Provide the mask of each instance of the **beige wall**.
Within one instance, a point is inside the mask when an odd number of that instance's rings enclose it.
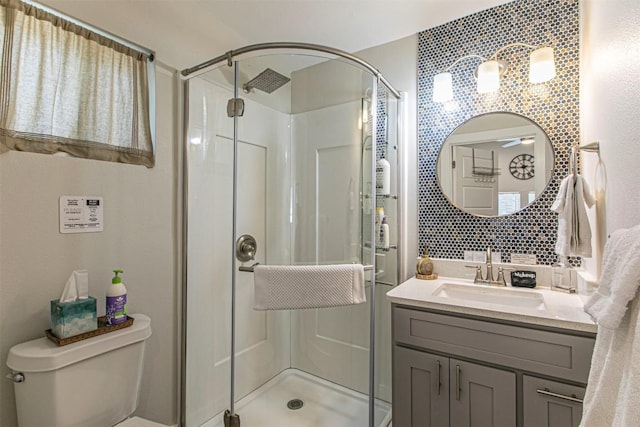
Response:
[[[636,0],[590,0],[582,2],[582,38],[583,54],[582,73],[583,79],[581,99],[582,108],[581,127],[583,144],[598,140],[601,145],[601,155],[607,171],[607,186],[597,215],[592,211],[591,223],[599,225],[595,246],[603,246],[607,235],[618,229],[631,227],[640,223],[640,169],[638,165],[640,158],[640,37],[640,3]],[[598,155],[586,153],[583,157],[585,164],[584,174],[592,186],[596,188],[595,169]],[[594,258],[587,263],[590,271],[598,275],[598,266]]]
[[[90,294],[98,299],[98,315],[104,314],[105,294],[114,268],[121,268],[128,291],[129,313],[145,313],[151,317],[153,334],[148,343],[139,409],[139,415],[167,424],[177,422],[178,289],[177,282],[177,200],[178,182],[177,163],[176,89],[173,70],[157,65],[156,82],[157,133],[156,148],[156,166],[150,170],[144,167],[66,157],[16,152],[0,154],[0,356],[2,377],[9,371],[5,364],[8,351],[14,344],[44,336],[43,331],[49,327],[49,300],[58,298],[71,270],[88,268],[90,279]],[[58,198],[62,195],[86,195],[103,197],[105,205],[105,230],[99,233],[59,234]],[[12,382],[2,380],[0,384],[0,426],[17,426]]]

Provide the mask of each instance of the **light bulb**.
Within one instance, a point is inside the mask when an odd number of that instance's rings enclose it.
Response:
[[[530,59],[529,82],[535,84],[544,82],[550,80],[555,77],[556,73],[553,48],[549,47],[544,47],[532,51],[530,55]]]
[[[442,103],[453,100],[453,96],[452,77],[451,73],[446,72],[440,73],[434,76],[433,85],[433,102]]]
[[[477,92],[483,94],[497,91],[500,86],[499,67],[499,63],[494,60],[482,62],[478,67],[477,74],[478,74],[477,87]]]

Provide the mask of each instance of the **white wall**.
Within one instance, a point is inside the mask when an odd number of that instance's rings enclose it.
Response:
[[[608,234],[618,229],[631,227],[640,223],[640,170],[638,166],[640,159],[640,34],[640,3],[636,0],[590,0],[582,2],[582,44],[583,48],[581,110],[582,145],[595,140],[600,141],[602,159],[606,167],[608,180],[603,208],[598,212],[599,240],[594,236],[594,246],[602,246]],[[584,174],[591,184],[596,184],[594,177],[597,158],[595,154],[586,153],[582,156],[586,165]],[[597,275],[598,268],[595,257],[587,262],[589,271]]]
[[[111,270],[118,267],[124,270],[123,280],[128,290],[128,308],[130,313],[145,313],[151,317],[153,334],[149,340],[138,415],[166,424],[177,423],[178,298],[177,273],[179,257],[176,251],[178,238],[177,222],[178,166],[176,135],[176,97],[173,70],[157,65],[156,84],[157,132],[155,168],[38,154],[9,152],[0,155],[0,311],[0,356],[2,377],[9,371],[5,364],[8,351],[14,344],[44,336],[44,330],[49,328],[49,301],[58,297],[71,271],[75,269],[89,269],[90,294],[98,299],[98,315],[104,314],[105,292],[112,276]],[[64,235],[59,233],[58,198],[62,195],[88,195],[105,197],[105,231],[98,233]],[[12,382],[0,381],[0,426],[17,426]]]

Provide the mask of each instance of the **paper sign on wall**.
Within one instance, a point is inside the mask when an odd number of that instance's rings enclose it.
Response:
[[[524,254],[512,253],[511,256],[511,263],[518,264],[532,265],[536,265],[537,263],[537,258],[535,254]]]
[[[60,214],[60,233],[74,233],[101,232],[104,228],[104,206],[102,197],[74,196],[61,196],[59,200]]]

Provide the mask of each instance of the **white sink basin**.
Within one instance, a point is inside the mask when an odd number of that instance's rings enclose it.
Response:
[[[451,283],[444,283],[433,291],[432,295],[438,297],[477,302],[484,303],[497,304],[507,306],[544,310],[546,308],[543,295],[533,292],[525,291],[518,289],[494,288],[481,285],[463,285]]]

